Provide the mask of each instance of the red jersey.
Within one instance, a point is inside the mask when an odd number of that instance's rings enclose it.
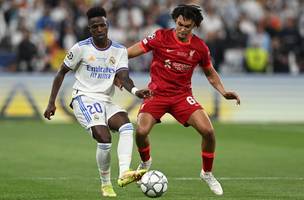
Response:
[[[176,37],[174,29],[161,29],[141,41],[141,44],[144,51],[147,52],[152,50],[153,56],[152,62],[150,68],[150,72],[151,80],[148,87],[157,95],[168,96],[172,96],[187,92],[191,92],[191,80],[193,72],[196,66],[199,65],[203,68],[207,68],[211,66],[210,54],[209,49],[203,40],[193,34],[187,43],[180,42]]]

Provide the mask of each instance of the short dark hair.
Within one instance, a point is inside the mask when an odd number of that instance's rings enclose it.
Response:
[[[195,5],[180,4],[172,11],[171,15],[174,20],[175,21],[181,14],[184,18],[188,19],[193,20],[196,26],[199,27],[203,19],[202,12],[201,14],[201,9],[199,6]]]
[[[86,14],[88,19],[88,20],[94,17],[106,17],[106,12],[104,8],[102,7],[93,7],[89,9]]]

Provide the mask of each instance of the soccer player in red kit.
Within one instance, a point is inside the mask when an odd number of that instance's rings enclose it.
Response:
[[[207,113],[195,99],[192,94],[191,83],[191,78],[195,67],[199,65],[204,72],[210,84],[226,99],[235,99],[237,104],[240,104],[240,99],[235,92],[226,91],[218,74],[213,67],[210,57],[210,53],[208,48],[204,41],[192,33],[193,28],[198,27],[203,19],[200,7],[193,5],[179,5],[173,11],[171,15],[175,22],[176,26],[174,29],[161,29],[139,42],[128,48],[128,55],[130,59],[150,51],[154,54],[150,69],[151,82],[148,87],[153,93],[153,97],[144,100],[138,115],[136,135],[136,142],[140,156],[142,161],[138,168],[141,169],[149,169],[151,165],[152,161],[150,154],[150,145],[148,135],[154,125],[159,122],[161,117],[166,113],[170,113],[177,121],[185,126],[191,126],[195,128],[202,137],[201,149],[202,163],[202,168],[200,176],[208,185],[213,192],[218,195],[222,195],[223,191],[221,185],[215,178],[212,173],[212,169],[215,153],[215,136],[213,127]],[[136,88],[131,89],[134,92]]]

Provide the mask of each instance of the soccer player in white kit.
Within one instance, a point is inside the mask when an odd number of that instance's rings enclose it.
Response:
[[[123,86],[127,90],[140,98],[146,98],[151,96],[151,91],[147,89],[140,90],[135,87],[133,81],[129,78],[127,49],[123,46],[109,39],[107,35],[108,31],[108,24],[105,10],[101,7],[92,7],[87,12],[89,28],[92,37],[77,43],[69,50],[60,69],[54,79],[48,105],[43,116],[50,120],[56,109],[55,102],[58,93],[66,73],[70,71],[75,71],[76,80],[73,86],[72,100],[71,104],[73,108],[75,116],[80,124],[91,133],[92,137],[97,141],[96,159],[101,181],[101,191],[103,196],[115,197],[116,193],[114,192],[110,178],[110,162],[111,138],[110,130],[114,130],[119,132],[119,140],[117,149],[119,164],[119,174],[118,185],[122,187],[139,179],[145,171],[130,171],[130,167],[133,144],[133,126],[128,117],[126,111],[121,108],[112,102],[112,98],[115,88],[115,80],[119,80],[119,86]]]

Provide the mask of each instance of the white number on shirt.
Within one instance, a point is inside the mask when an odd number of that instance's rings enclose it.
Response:
[[[193,97],[192,96],[188,96],[186,99],[190,105],[193,105],[197,103]]]

